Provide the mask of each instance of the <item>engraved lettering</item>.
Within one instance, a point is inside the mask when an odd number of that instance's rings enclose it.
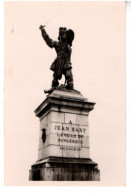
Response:
[[[75,131],[75,129],[76,128],[72,127],[72,131]]]
[[[69,131],[69,127],[66,127],[66,131]]]
[[[58,130],[60,130],[60,126],[58,126]]]
[[[65,130],[63,126],[62,125],[62,130]]]

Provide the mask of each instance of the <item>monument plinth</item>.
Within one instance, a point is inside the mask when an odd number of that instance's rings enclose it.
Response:
[[[38,159],[34,165],[33,163],[30,173],[30,180],[60,181],[100,181],[100,173],[97,166],[97,163],[93,162],[90,158],[89,130],[88,120],[89,112],[94,109],[95,103],[90,102],[86,99],[78,92],[74,90],[55,90],[50,94],[45,99],[35,111],[36,116],[39,117],[40,121],[39,147],[38,152]]]

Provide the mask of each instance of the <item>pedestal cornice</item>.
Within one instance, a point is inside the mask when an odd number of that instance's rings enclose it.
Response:
[[[65,107],[79,109],[88,111],[88,112],[94,109],[95,102],[90,102],[80,94],[76,94],[68,92],[64,92],[59,90],[55,90],[49,95],[47,97],[37,108],[34,112],[35,112],[36,116],[40,117],[41,113],[46,112],[51,106],[56,105],[60,107],[58,108]]]

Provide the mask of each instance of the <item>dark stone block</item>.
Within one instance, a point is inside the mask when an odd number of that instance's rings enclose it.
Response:
[[[99,181],[100,179],[100,172],[97,167],[97,164],[95,163],[90,159],[82,159],[64,158],[57,158],[51,157],[42,161],[37,162],[36,164],[32,165],[32,169],[30,172],[30,180],[37,181],[43,180],[44,181]]]

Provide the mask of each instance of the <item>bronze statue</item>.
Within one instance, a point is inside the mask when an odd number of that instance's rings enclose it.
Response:
[[[44,39],[47,45],[51,48],[53,48],[54,47],[57,54],[57,56],[50,68],[54,73],[53,76],[52,84],[51,89],[43,91],[46,93],[50,93],[59,86],[59,84],[58,79],[59,81],[62,77],[62,74],[64,74],[65,78],[65,85],[64,85],[66,89],[73,90],[73,79],[71,61],[71,55],[72,49],[71,49],[73,38],[74,40],[74,32],[70,29],[68,30],[64,27],[60,27],[59,29],[59,33],[58,40],[60,41],[54,41],[51,39],[50,38],[46,32],[44,26],[41,25],[39,28],[41,30],[43,39]]]

